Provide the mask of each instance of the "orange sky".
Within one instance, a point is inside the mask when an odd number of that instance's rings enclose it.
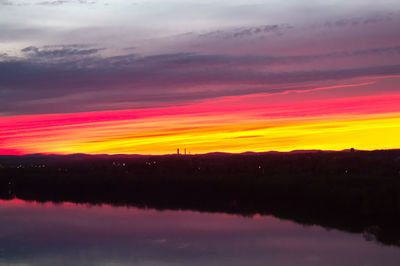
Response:
[[[367,150],[400,148],[400,93],[375,94],[359,96],[326,96],[332,90],[345,90],[349,87],[360,87],[365,89],[369,86],[376,86],[375,82],[366,82],[311,89],[305,92],[291,92],[292,101],[288,95],[257,94],[242,96],[221,97],[211,101],[192,103],[181,106],[113,111],[59,114],[9,116],[0,118],[0,154],[54,153],[59,154],[81,153],[100,154],[166,154],[175,153],[177,148],[186,149],[193,154],[218,151],[229,152],[262,151],[288,151],[302,149],[341,150],[351,148]]]

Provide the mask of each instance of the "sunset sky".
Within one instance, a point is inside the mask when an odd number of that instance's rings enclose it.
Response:
[[[339,150],[353,148],[367,150],[400,148],[400,0],[284,0],[73,0],[44,1],[40,0],[0,0],[0,154],[29,154],[33,153],[60,154],[80,153],[101,154],[169,154],[185,148],[193,154],[210,152],[281,151],[312,149]]]

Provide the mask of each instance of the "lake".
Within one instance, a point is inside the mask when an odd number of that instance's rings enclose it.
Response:
[[[319,226],[303,226],[288,220],[281,220],[274,217],[257,215],[249,217],[219,213],[202,213],[194,211],[159,211],[151,209],[140,209],[133,207],[114,207],[106,204],[98,206],[68,203],[40,203],[15,199],[0,201],[0,265],[223,265],[272,265],[281,266],[303,265],[307,266],[318,265],[400,265],[400,248],[382,245],[374,241],[367,241],[363,235],[325,229]]]

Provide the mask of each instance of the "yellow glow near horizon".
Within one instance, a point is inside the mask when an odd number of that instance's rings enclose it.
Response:
[[[112,139],[83,143],[74,148],[86,153],[109,153],[112,149],[114,153],[130,153],[134,152],[148,154],[159,154],[172,153],[178,148],[185,148],[194,153],[203,153],[215,151],[235,152],[256,151],[289,151],[299,149],[341,150],[353,147],[365,150],[399,148],[400,144],[400,114],[391,114],[395,117],[371,117],[371,116],[348,119],[324,121],[316,121],[280,122],[283,124],[272,126],[268,124],[252,124],[240,125],[230,124],[220,128],[213,128],[205,125],[199,129],[172,131],[167,129],[158,132],[158,136],[145,134],[130,138],[122,136]]]
[[[58,136],[54,134],[52,138],[43,138],[28,144],[24,143],[28,153],[39,150],[49,153],[58,153],[62,154],[77,153],[101,154],[105,153],[112,154],[134,153],[141,154],[167,154],[174,153],[177,148],[185,148],[192,153],[204,153],[217,151],[234,152],[256,151],[257,152],[274,150],[279,151],[286,151],[308,149],[337,150],[347,149],[352,147],[365,150],[400,148],[400,113],[382,115],[363,115],[351,118],[341,117],[322,117],[310,119],[286,119],[271,121],[251,121],[245,119],[239,122],[231,116],[230,122],[225,115],[226,122],[222,125],[202,123],[197,124],[195,118],[192,122],[186,116],[180,126],[176,119],[173,125],[167,122],[157,123],[157,130],[150,126],[156,122],[150,120],[144,121],[123,121],[124,126],[118,130],[115,129],[120,125],[92,125],[84,131],[69,130]],[[106,132],[113,132],[112,137]],[[96,138],[96,131],[100,136]]]
[[[221,151],[235,153],[249,151],[259,152],[266,151],[285,151],[310,149],[331,150],[340,150],[352,148],[367,150],[400,148],[400,112],[386,112],[375,114],[371,112],[355,114],[329,112],[325,115],[319,115],[319,109],[313,116],[307,103],[303,112],[296,106],[253,106],[249,109],[245,108],[216,109],[210,113],[208,108],[203,110],[201,105],[184,109],[164,110],[132,111],[123,111],[75,114],[31,116],[0,119],[1,130],[0,152],[4,154],[50,153],[61,154],[81,153],[96,154],[167,154],[175,153],[177,148],[186,149],[193,154]],[[392,109],[397,107],[399,97],[389,95],[381,102],[387,107],[392,104]],[[333,108],[343,106],[342,102],[332,104]],[[371,97],[361,100],[370,104]],[[305,117],[303,113],[311,113]],[[371,110],[377,109],[372,106]],[[378,98],[374,97],[376,103]]]

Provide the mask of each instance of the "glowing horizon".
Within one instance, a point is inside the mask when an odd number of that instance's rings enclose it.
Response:
[[[194,103],[183,106],[129,110],[63,114],[11,116],[0,118],[0,132],[1,154],[30,154],[34,153],[53,154],[70,154],[74,153],[97,154],[173,154],[177,148],[185,149],[193,154],[216,152],[229,152],[236,153],[250,151],[258,152],[304,150],[342,150],[352,148],[363,150],[388,149],[400,148],[400,111],[397,106],[400,101],[400,93],[368,96],[313,100],[306,102],[298,102],[263,105],[263,98],[282,97],[261,94],[220,98],[213,101]],[[320,90],[311,90],[318,94]]]

